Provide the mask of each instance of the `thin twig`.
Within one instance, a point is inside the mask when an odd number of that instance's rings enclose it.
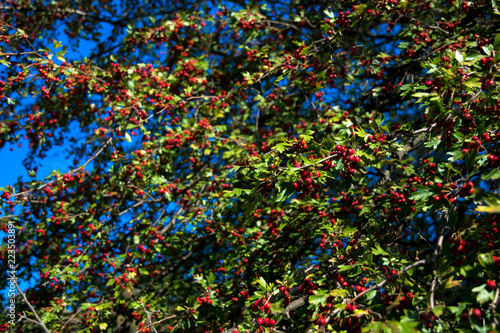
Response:
[[[20,316],[19,319],[23,319],[28,321],[37,325],[39,325],[39,323],[38,322],[27,317],[26,316],[24,312],[23,315]]]
[[[172,316],[167,317],[153,323],[151,324],[154,325],[155,325],[167,320],[172,319],[177,317],[176,315],[172,315]],[[139,330],[134,333],[138,333],[142,332],[142,329]]]
[[[496,309],[498,306],[499,301],[500,297],[499,298],[500,290],[500,285],[497,285],[493,302],[491,304],[491,309],[493,321],[492,326],[493,329],[496,329],[496,327],[498,324],[498,319],[496,315]]]
[[[334,158],[338,156],[338,153],[336,153],[320,160],[316,163],[314,165],[310,164],[305,165],[301,167],[296,168],[294,168],[299,170],[302,169],[312,166],[320,164],[325,161],[330,160],[328,159]]]
[[[432,262],[431,260],[420,260],[416,262],[402,269],[402,270],[395,274],[388,277],[381,282],[375,285],[374,285],[362,292],[352,299],[351,299],[349,303],[353,303],[358,299],[367,293],[373,290],[377,290],[381,288],[387,283],[393,279],[400,276],[403,273],[413,268]]]
[[[431,286],[429,302],[431,311],[434,308],[435,304],[434,296],[435,292],[435,290],[438,280],[438,274],[436,274],[437,268],[437,263],[444,239],[444,226],[443,226],[440,231],[438,240],[434,249],[433,258],[432,257],[433,267],[433,275],[434,275]]]
[[[63,328],[67,326],[70,322],[70,321],[74,320],[74,318],[81,310],[81,308],[73,314],[64,324],[62,327]]]
[[[37,324],[41,326],[46,333],[50,333],[50,332],[42,321],[33,307],[26,297],[26,296],[21,290],[17,282],[17,278],[15,278],[12,280],[20,294],[21,294],[25,302],[28,306],[37,320]]]
[[[15,52],[6,53],[0,52],[0,56],[14,56],[21,55],[34,54],[38,54],[37,52],[31,51],[26,51],[28,52],[24,52],[14,53]]]
[[[64,174],[73,174],[81,170],[85,169],[85,167],[99,155],[102,153],[102,152],[111,141],[111,138],[109,138],[100,149],[97,153],[92,156],[89,160],[87,160],[85,164],[75,169],[71,170]],[[33,189],[15,194],[12,194],[11,197],[17,197],[23,195],[28,194],[34,191],[39,191],[52,184],[59,180],[59,178],[57,178],[45,184]]]
[[[151,318],[151,314],[146,308],[143,301],[141,301],[141,305],[144,311],[145,312],[149,322],[149,327],[153,327],[152,328],[155,333],[158,333],[152,322]]]

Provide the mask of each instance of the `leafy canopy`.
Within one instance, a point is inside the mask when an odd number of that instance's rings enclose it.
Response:
[[[0,2],[0,147],[14,143],[28,144],[31,152],[24,163],[32,179],[21,179],[3,189],[1,227],[7,233],[10,220],[15,224],[18,278],[33,285],[16,298],[17,322],[2,326],[3,331],[48,332],[388,332],[499,331],[499,235],[500,95],[500,14],[495,1],[428,0],[332,1],[144,1],[22,0]],[[55,171],[46,178],[37,176],[37,167],[61,144],[72,168]],[[6,241],[0,251],[2,271],[7,271],[9,249]],[[86,58],[69,59],[67,47],[88,51]],[[62,35],[69,37],[68,46],[58,42]],[[11,319],[2,313],[4,324]]]

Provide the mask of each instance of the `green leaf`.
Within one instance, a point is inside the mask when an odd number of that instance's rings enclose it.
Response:
[[[489,44],[488,45],[484,45],[482,48],[485,53],[489,56],[491,56],[493,49],[494,51],[493,45]]]
[[[386,256],[390,254],[388,253],[382,249],[380,245],[376,243],[375,248],[372,248],[372,253],[376,255],[386,255]]]
[[[342,235],[349,236],[355,233],[356,231],[357,233],[357,228],[353,227],[345,227],[342,231]]]
[[[494,294],[491,290],[491,292],[485,289],[484,289],[478,293],[476,297],[476,300],[481,304],[492,301],[494,298]]]
[[[291,183],[287,182],[287,183],[280,184],[285,187],[278,195],[276,198],[276,202],[281,202],[285,201],[288,197],[294,193],[294,189]]]
[[[499,197],[491,194],[486,194],[480,198],[489,206],[496,206],[500,204]]]
[[[327,15],[327,17],[331,18],[335,18],[334,13],[328,10],[324,10],[325,15]]]
[[[339,265],[337,266],[338,272],[342,272],[351,270],[353,267],[350,265]]]
[[[231,191],[224,191],[224,197],[240,197],[242,193],[248,194],[252,192],[252,190],[248,189],[235,188]]]
[[[419,322],[415,321],[403,321],[401,322],[400,331],[402,333],[413,333],[417,331],[416,329],[420,324]]]
[[[334,289],[329,292],[329,296],[336,297],[347,297],[345,296],[349,295],[349,291],[344,289]]]
[[[109,302],[105,303],[102,303],[96,306],[96,310],[100,311],[104,309],[107,309],[112,308],[112,303],[108,303]]]
[[[215,275],[211,272],[210,272],[207,278],[207,282],[209,285],[213,283],[215,280]]]
[[[167,179],[165,177],[158,175],[156,175],[152,177],[151,178],[152,183],[156,185],[160,185],[163,184],[168,183]]]
[[[478,206],[476,207],[476,211],[485,213],[494,214],[499,214],[500,212],[500,205],[496,205],[498,206]]]
[[[381,321],[372,321],[370,324],[363,328],[362,332],[365,333],[378,333],[382,332],[391,333],[394,331],[383,322]]]
[[[356,132],[357,136],[363,138],[365,142],[367,139],[367,134],[365,130],[360,126],[356,129]]]
[[[441,142],[440,138],[432,137],[428,141],[424,143],[424,146],[429,148],[436,149],[439,145]]]
[[[309,298],[309,302],[312,304],[319,304],[326,305],[328,294],[323,291],[316,291],[316,293],[315,294],[310,296]]]
[[[455,226],[458,221],[458,212],[454,210],[453,209],[450,213],[449,218],[449,223],[452,228]]]
[[[63,50],[58,52],[57,51],[56,58],[59,60],[64,63],[65,61],[66,63],[66,58],[65,60],[64,56],[66,53],[67,52]]]
[[[465,161],[467,170],[471,170],[475,165],[476,163],[477,151],[473,150],[470,150],[465,156]]]
[[[361,216],[368,212],[369,212],[373,209],[368,205],[364,205],[362,209],[359,214]]]
[[[106,323],[99,323],[99,328],[102,330],[106,330],[108,326],[108,324]]]
[[[477,77],[475,77],[470,79],[465,82],[464,81],[464,85],[470,88],[481,88],[481,83]]]
[[[3,59],[0,59],[0,63],[8,67],[10,67],[10,62],[7,61]]]
[[[486,180],[492,179],[495,180],[500,178],[500,169],[493,169],[488,172],[488,173],[481,176],[481,179]]]
[[[500,46],[500,33],[496,35],[494,40],[494,44],[493,44],[496,50],[498,50]]]
[[[419,92],[412,94],[412,97],[418,98],[425,97],[429,95],[429,93],[425,92]]]
[[[490,270],[495,271],[494,269],[496,266],[495,262],[491,253],[479,253],[477,257],[479,264],[487,270]]]
[[[363,296],[368,300],[373,299],[376,295],[377,294],[377,290],[372,290],[368,292]]]
[[[259,279],[255,282],[258,283],[263,291],[266,291],[267,289],[267,283],[263,277],[259,277]]]
[[[422,186],[416,186],[417,192],[412,193],[409,198],[411,200],[416,200],[418,201],[425,200],[434,194],[435,193],[428,188],[430,187]]]
[[[132,141],[131,137],[128,132],[125,132],[125,141],[129,142],[133,142]]]
[[[483,325],[483,321],[482,320],[480,321],[479,322],[475,320],[471,320],[470,322],[475,332],[482,333],[488,333],[489,331],[488,327],[487,325]],[[465,331],[463,332],[467,333],[470,331]]]

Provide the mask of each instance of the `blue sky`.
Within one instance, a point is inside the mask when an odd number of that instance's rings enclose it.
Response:
[[[29,155],[29,141],[21,138],[18,144],[6,144],[0,151],[0,188],[15,184],[20,176],[25,181],[32,180],[23,164],[23,160]],[[66,154],[64,145],[61,147],[55,146],[48,152],[47,157],[40,161],[36,179],[42,180],[49,176],[53,171],[58,170],[62,173],[70,171],[73,163],[65,158]],[[83,42],[77,50],[72,50],[69,46],[69,41],[66,35],[63,31],[64,27],[60,27],[56,32],[55,40],[62,42],[62,46],[68,46],[68,51],[64,57],[69,61],[78,61],[89,55],[95,44],[94,42]],[[30,285],[30,281],[24,281],[20,280],[19,285],[23,291]],[[8,294],[7,290],[9,286],[7,284],[7,289],[0,290],[0,294],[6,299]],[[7,235],[0,230],[0,238],[3,244],[3,238]],[[52,42],[49,42],[47,47],[54,50]],[[78,131],[78,126],[73,126],[72,132]],[[29,99],[24,99],[23,104],[31,103]],[[20,212],[19,209],[15,211],[16,214]],[[15,259],[19,262],[19,256]],[[61,63],[57,59],[56,63]],[[103,29],[104,32],[109,29]]]

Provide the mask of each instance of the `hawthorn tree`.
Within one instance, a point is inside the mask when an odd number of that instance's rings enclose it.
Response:
[[[0,1],[0,144],[29,144],[30,152],[24,163],[32,179],[20,179],[2,190],[1,229],[7,233],[9,220],[16,223],[17,278],[30,283],[28,290],[18,289],[16,325],[4,324],[11,320],[3,313],[1,330],[11,332],[439,332],[499,331],[500,252],[499,223],[500,133],[500,13],[494,1],[429,0],[325,1],[296,0],[240,1],[38,0]],[[71,169],[57,170],[42,180],[36,169],[57,145],[65,148]],[[70,47],[88,50],[87,58],[65,59],[66,48],[57,39],[68,36]],[[6,241],[0,250],[2,272],[8,271]]]

